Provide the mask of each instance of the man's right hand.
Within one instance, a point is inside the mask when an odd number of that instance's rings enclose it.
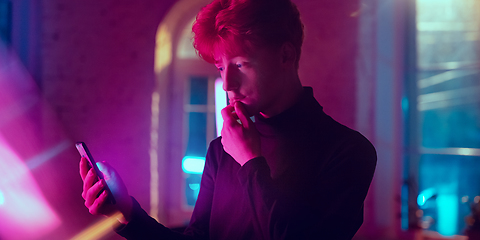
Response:
[[[126,224],[130,221],[133,203],[131,198],[128,194],[126,187],[119,175],[111,166],[104,162],[97,163],[97,165],[104,176],[106,181],[97,181],[97,176],[93,168],[89,168],[88,163],[86,158],[81,158],[79,166],[80,170],[80,174],[83,181],[83,189],[82,196],[85,201],[85,205],[89,210],[90,213],[94,215],[99,215],[112,216],[118,212],[120,212],[121,216],[117,218],[121,223]],[[116,200],[116,204],[110,204],[108,200],[108,194],[104,187],[107,183]]]
[[[224,120],[223,127],[221,132],[222,138],[221,142],[225,151],[229,154],[242,166],[251,159],[261,156],[261,145],[260,136],[252,120],[248,116],[247,112],[242,102],[236,102],[232,105],[229,105],[220,111]],[[240,124],[237,120],[240,120]]]

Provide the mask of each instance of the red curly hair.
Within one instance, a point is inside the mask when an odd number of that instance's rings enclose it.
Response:
[[[304,36],[303,31],[303,27],[297,7],[289,0],[215,0],[203,8],[198,14],[192,28],[194,35],[194,47],[201,58],[210,63],[214,63],[214,53],[216,49],[222,49],[228,54],[237,54],[241,52],[249,52],[253,46],[260,47],[279,47],[288,42],[294,46],[297,54],[296,64],[297,68],[299,60]]]

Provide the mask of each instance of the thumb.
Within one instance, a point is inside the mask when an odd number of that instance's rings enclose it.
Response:
[[[120,176],[115,169],[105,162],[97,162],[97,165],[100,171],[104,174],[105,180],[110,190],[115,197],[116,203],[116,208],[121,212],[123,217],[118,218],[120,222],[124,223],[129,221],[131,218],[131,214],[133,203],[131,198],[128,193],[127,189],[123,181]]]
[[[114,195],[116,195],[120,193],[118,192],[123,192],[127,190],[120,176],[113,167],[112,167],[106,162],[96,162],[97,166],[99,169],[103,174],[106,182],[108,186]]]
[[[96,162],[96,164],[98,168],[102,173],[106,179],[113,177],[114,174],[115,176],[115,170],[106,162]]]

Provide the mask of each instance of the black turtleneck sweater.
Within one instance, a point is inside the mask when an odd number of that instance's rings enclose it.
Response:
[[[261,136],[262,157],[255,158],[241,166],[223,150],[220,137],[211,142],[207,155],[199,196],[189,225],[184,234],[176,234],[151,219],[135,202],[133,220],[118,232],[129,239],[222,239],[226,240],[247,239],[351,239],[363,222],[363,203],[373,176],[376,164],[376,153],[371,143],[359,133],[340,124],[324,113],[322,108],[314,98],[312,88],[305,88],[301,98],[294,106],[280,114],[270,118],[255,116],[255,125]]]

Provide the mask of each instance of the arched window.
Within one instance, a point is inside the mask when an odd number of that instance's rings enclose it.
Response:
[[[150,215],[158,219],[167,226],[174,226],[185,225],[189,221],[198,193],[205,155],[210,141],[217,137],[215,114],[215,81],[219,78],[219,74],[214,65],[205,62],[198,57],[192,45],[192,39],[191,28],[196,15],[201,8],[210,2],[208,0],[196,1],[182,0],[175,4],[160,25],[157,32],[155,66],[156,78],[156,86],[152,98],[152,124],[150,158],[151,174],[151,198]]]
[[[178,42],[176,54],[176,65],[175,69],[176,81],[184,81],[184,93],[183,115],[184,122],[183,131],[184,135],[183,148],[184,156],[182,162],[182,167],[185,183],[184,187],[185,191],[185,204],[189,207],[193,207],[197,197],[200,186],[200,181],[203,170],[204,161],[209,142],[217,136],[215,116],[215,81],[219,75],[212,66],[206,66],[209,71],[205,71],[205,62],[198,57],[192,45],[192,35],[191,28],[194,18],[185,25]]]

